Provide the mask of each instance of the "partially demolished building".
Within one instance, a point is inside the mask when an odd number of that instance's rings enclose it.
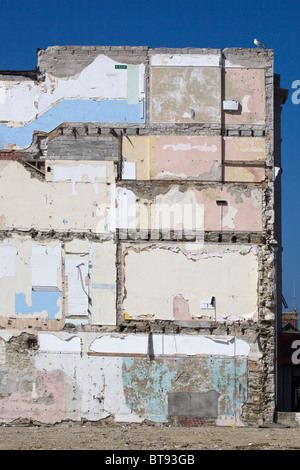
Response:
[[[47,423],[69,420],[97,421],[111,416],[117,421],[171,423],[175,425],[253,425],[273,422],[276,405],[276,327],[281,307],[280,142],[280,109],[287,96],[274,78],[272,49],[151,49],[147,47],[82,47],[64,46],[39,50],[37,71],[1,72],[0,81],[0,274],[1,422],[27,419]]]

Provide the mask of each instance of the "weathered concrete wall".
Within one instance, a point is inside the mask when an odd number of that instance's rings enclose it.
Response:
[[[200,424],[204,422],[225,425],[243,425],[243,408],[247,400],[247,384],[248,364],[261,357],[257,342],[255,327],[247,325],[241,334],[220,335],[222,328],[213,336],[204,329],[201,334],[175,334],[145,333],[141,334],[119,333],[43,333],[31,334],[9,330],[1,332],[1,389],[0,418],[2,422],[9,422],[13,420],[28,419],[40,422],[53,423],[65,420],[77,420],[86,419],[94,421],[111,416],[117,421],[141,422],[145,419],[163,423],[185,420],[185,414],[197,418]],[[185,399],[192,396],[190,405]],[[212,404],[207,409],[207,399]],[[181,406],[183,400],[185,408]]]
[[[173,62],[176,58],[172,57],[169,64],[163,66],[155,64],[155,60],[161,57],[152,56],[151,79],[151,122],[166,123],[175,122],[179,123],[198,122],[220,123],[221,115],[220,111],[221,95],[221,67],[215,67],[202,65],[202,58],[206,56],[200,56],[199,59],[193,56],[191,58],[195,64],[191,65],[188,55],[185,58],[179,57],[180,65],[176,66]]]
[[[38,68],[36,74],[0,75],[1,146],[0,157],[0,327],[1,375],[0,420],[30,419],[51,423],[68,419],[93,421],[112,416],[118,421],[137,422],[145,420],[183,425],[187,422],[242,425],[272,422],[275,403],[274,370],[274,314],[279,293],[276,275],[274,216],[273,73],[273,51],[240,49],[150,49],[146,47],[91,47],[65,46],[38,51]]]

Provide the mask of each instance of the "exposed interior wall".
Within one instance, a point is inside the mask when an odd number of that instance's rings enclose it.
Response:
[[[146,419],[183,425],[186,419],[192,418],[198,423],[237,425],[272,421],[274,406],[274,315],[279,292],[275,269],[273,109],[273,50],[156,49],[123,47],[82,47],[65,46],[39,51],[37,73],[9,76],[0,73],[0,109],[2,118],[0,128],[0,288],[3,301],[0,306],[1,385],[0,420],[35,419],[51,423],[67,419],[102,419],[111,415],[118,421],[142,421]]]
[[[1,109],[4,119],[0,127],[1,147],[5,149],[24,148],[31,146],[33,132],[40,131],[46,133],[50,132],[64,122],[116,122],[141,123],[145,122],[143,107],[144,95],[144,88],[143,81],[145,73],[145,64],[136,65],[130,64],[123,65],[103,54],[98,54],[93,61],[76,74],[70,76],[68,72],[62,77],[57,77],[46,71],[41,81],[26,80],[10,82],[6,80],[1,80]],[[21,101],[22,106],[18,106]]]
[[[102,220],[97,215],[97,211],[101,214],[101,208],[106,208],[110,201],[110,187],[105,183],[111,181],[114,169],[112,162],[96,162],[92,163],[80,162],[73,164],[63,162],[46,164],[46,175],[52,175],[41,178],[33,178],[30,172],[19,162],[11,161],[0,161],[1,201],[1,231],[28,230],[32,229],[44,231],[55,230],[55,231],[96,232],[98,223]]]
[[[54,333],[41,332],[34,335],[27,333],[16,335],[14,331],[8,330],[0,335],[2,373],[1,386],[0,419],[3,423],[21,418],[50,423],[67,420],[79,421],[85,419],[96,421],[113,416],[117,422],[141,422],[145,419],[160,423],[180,422],[188,416],[203,422],[220,425],[243,425],[243,406],[247,397],[247,362],[259,358],[260,354],[255,339],[255,331],[248,327],[240,337],[233,334],[212,336],[207,329],[196,335],[184,334],[145,334],[73,333],[66,332]]]
[[[123,163],[125,166],[129,163],[135,167],[135,177],[131,178],[126,178],[126,174],[124,179],[136,179],[140,180],[157,179],[181,179],[221,181],[221,138],[214,136],[133,136],[130,138],[125,138],[123,144],[122,149]]]
[[[250,319],[257,320],[258,256],[257,246],[227,246],[207,245],[197,248],[190,244],[150,244],[134,246],[126,245],[122,249],[123,271],[123,308],[127,315],[135,319],[142,318],[148,318],[185,321],[197,321],[203,319],[212,321],[230,319]],[[211,302],[212,297],[215,301]]]
[[[222,163],[226,164],[224,178],[226,182],[234,181],[241,182],[261,182],[265,180],[265,137],[234,137],[177,135],[173,136],[152,135],[150,136],[133,136],[124,138],[122,147],[123,167],[122,179],[143,180],[171,180],[222,181]],[[234,178],[233,172],[237,173]]]
[[[115,309],[116,293],[116,246],[112,240],[99,242],[74,238],[69,242],[47,239],[36,241],[30,236],[5,238],[0,244],[0,249],[2,265],[2,273],[0,281],[0,287],[5,293],[0,309],[0,317],[7,318],[29,318],[47,321],[52,319],[81,324],[89,323],[104,324],[116,324],[116,313]]]

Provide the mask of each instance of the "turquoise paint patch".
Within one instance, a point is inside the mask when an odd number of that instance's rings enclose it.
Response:
[[[92,284],[92,288],[95,289],[103,289],[116,290],[116,284],[109,284],[99,283],[95,283],[97,284]]]
[[[175,371],[169,370],[167,363],[162,363],[145,361],[145,359],[125,357],[123,360],[123,383],[127,406],[135,413],[143,415],[146,418],[156,422],[163,422],[167,420],[168,410],[167,393],[172,390],[172,382],[175,376]]]
[[[168,393],[185,391],[203,393],[213,389],[220,394],[218,401],[218,418],[223,419],[229,419],[234,420],[242,415],[242,408],[247,398],[247,360],[243,358],[234,358],[216,357],[202,358],[193,365],[193,361],[186,359],[177,359],[169,365],[165,362],[151,362],[143,358],[123,358],[123,379],[124,393],[127,405],[134,413],[156,422],[166,422],[168,415]]]
[[[107,123],[111,122],[120,123],[142,123],[146,120],[140,118],[140,104],[129,104],[124,100],[106,100],[98,101],[89,99],[87,100],[65,100],[61,102],[41,115],[36,119],[22,127],[10,127],[5,124],[0,125],[0,148],[5,148],[5,146],[12,143],[16,145],[20,148],[25,148],[31,144],[34,131],[50,132],[64,122],[92,122]]]
[[[220,404],[220,414],[224,418],[232,418],[238,415],[240,416],[242,411],[242,406],[247,398],[247,360],[242,358],[216,358],[213,363],[213,386],[222,396],[222,404]]]
[[[54,319],[59,310],[57,303],[58,299],[62,295],[61,291],[32,291],[32,305],[30,306],[27,305],[25,299],[25,293],[15,294],[15,314],[23,314],[40,313],[43,311],[47,311],[48,317],[50,319]]]

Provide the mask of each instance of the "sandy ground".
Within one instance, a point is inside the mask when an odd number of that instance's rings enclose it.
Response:
[[[195,427],[191,428],[144,424],[124,424],[111,422],[83,423],[64,422],[59,424],[51,425],[21,424],[0,425],[0,450],[78,450],[129,451],[125,454],[130,456],[130,451],[148,450],[155,451],[174,451],[187,452],[207,450],[300,450],[300,426],[296,428],[278,427],[274,426],[257,428],[249,427]]]

